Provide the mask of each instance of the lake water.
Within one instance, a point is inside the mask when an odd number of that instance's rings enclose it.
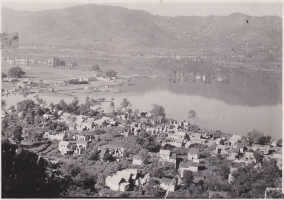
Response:
[[[105,95],[108,99],[115,98],[115,105],[119,106],[122,99],[126,96],[128,100],[132,103],[132,107],[141,111],[147,111],[152,109],[152,104],[155,103],[164,106],[167,117],[179,120],[188,120],[188,114],[189,110],[194,110],[196,113],[198,118],[197,123],[200,127],[210,130],[220,130],[225,133],[245,135],[249,132],[255,129],[273,137],[281,137],[282,133],[282,105],[268,106],[262,106],[254,107],[238,105],[230,105],[215,99],[210,99],[200,96],[191,96],[184,94],[176,94],[166,90],[157,90],[141,94],[133,92],[113,95]]]
[[[219,130],[226,133],[245,135],[254,129],[262,132],[266,135],[270,135],[274,138],[278,138],[282,137],[282,92],[281,81],[275,79],[274,81],[265,77],[260,78],[256,76],[258,84],[254,81],[253,75],[251,75],[249,80],[241,80],[235,77],[231,79],[229,83],[214,82],[213,80],[210,84],[206,84],[201,80],[194,80],[187,78],[191,81],[176,81],[173,84],[172,79],[166,78],[154,79],[148,78],[131,80],[132,87],[121,87],[122,93],[95,95],[98,97],[104,97],[108,100],[114,98],[115,106],[119,107],[123,98],[127,98],[132,104],[132,108],[142,111],[148,111],[152,109],[152,104],[156,103],[165,107],[166,116],[178,120],[188,120],[188,114],[189,110],[194,110],[197,115],[196,123],[201,129],[215,130]],[[61,97],[38,95],[48,103],[52,102],[57,103],[63,98],[67,103],[72,102],[72,97]],[[8,106],[17,103],[25,98],[18,95],[11,95],[3,98],[7,101]],[[102,107],[109,107],[109,102],[103,103]],[[83,102],[86,96],[81,96],[78,98]],[[34,98],[30,94],[27,98]]]

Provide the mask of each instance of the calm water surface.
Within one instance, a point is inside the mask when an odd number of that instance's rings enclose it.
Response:
[[[226,83],[213,81],[206,83],[202,80],[194,79],[194,75],[188,75],[187,80],[177,79],[173,82],[173,78],[168,77],[156,79],[151,78],[137,79],[130,82],[133,86],[122,88],[122,93],[110,94],[98,94],[90,97],[106,97],[107,101],[114,97],[115,106],[119,107],[123,98],[127,98],[132,104],[132,108],[142,111],[148,111],[152,109],[152,104],[155,103],[164,106],[166,111],[166,116],[172,118],[179,120],[188,120],[188,114],[189,110],[194,110],[197,115],[196,123],[201,128],[211,130],[219,130],[226,133],[245,135],[249,132],[255,129],[262,132],[266,135],[270,135],[274,138],[280,138],[282,135],[282,92],[281,77],[274,78],[256,75],[243,76],[231,76],[230,81]],[[67,103],[72,102],[72,97],[61,97],[38,95],[48,103],[52,102],[57,103],[63,98]],[[11,95],[3,98],[7,101],[8,106],[17,103],[25,98],[18,95]],[[109,107],[110,102],[102,103],[102,107]],[[86,96],[79,96],[80,100],[83,102]],[[34,95],[30,95],[26,98],[34,99]]]

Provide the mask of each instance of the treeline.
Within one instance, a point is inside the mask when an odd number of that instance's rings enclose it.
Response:
[[[60,185],[53,177],[50,173],[52,173],[51,171],[47,172],[48,168],[48,162],[44,159],[40,157],[36,154],[27,150],[20,150],[16,144],[12,144],[8,141],[2,141],[1,149],[2,151],[2,198],[52,198],[59,197],[60,193],[59,189]]]

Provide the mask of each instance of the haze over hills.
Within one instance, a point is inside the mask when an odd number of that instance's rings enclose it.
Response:
[[[68,47],[85,46],[92,47],[98,45],[103,45],[109,48],[122,49],[131,48],[148,47],[169,48],[173,49],[186,48],[203,48],[218,51],[231,51],[231,49],[246,49],[251,52],[267,52],[271,51],[281,57],[282,49],[282,18],[275,16],[252,17],[240,13],[236,13],[226,16],[191,17],[183,16],[177,17],[155,16],[145,11],[131,10],[121,7],[92,4],[61,9],[32,12],[24,11],[15,11],[9,8],[3,7],[2,24],[3,31],[8,32],[19,32],[20,38],[20,45],[25,46],[53,46]]]

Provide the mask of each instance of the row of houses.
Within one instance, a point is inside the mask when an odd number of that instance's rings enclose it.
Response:
[[[62,155],[75,153],[78,154],[82,154],[83,151],[88,148],[88,141],[78,140],[74,142],[72,141],[60,141],[59,144],[59,150]]]
[[[115,175],[109,176],[105,179],[105,185],[111,189],[111,190],[124,192],[130,189],[130,186],[135,184],[136,179],[137,181],[138,175],[138,170],[136,169],[125,169],[127,170],[117,171]],[[147,181],[148,180],[144,181],[147,182]]]
[[[29,64],[45,64],[53,66],[57,66],[56,65],[58,58],[54,57],[45,61],[35,59],[25,58],[18,58],[6,57],[2,57],[2,60],[6,62],[7,64],[12,65],[22,65],[29,66]],[[68,67],[74,67],[78,65],[76,62],[72,61],[66,65],[70,66]]]
[[[144,175],[140,174],[137,169],[126,169],[121,171],[117,171],[114,175],[110,176],[108,176],[105,180],[105,186],[110,188],[111,190],[123,192],[130,190],[134,186],[140,186],[144,187],[149,181],[151,177],[149,173]],[[164,190],[171,191],[175,191],[177,187],[177,182],[175,179],[171,179],[164,177],[161,179],[154,177],[152,178],[159,183],[159,187]]]
[[[192,144],[198,143],[203,144],[210,142],[214,142],[218,145],[215,150],[212,154],[213,156],[219,154],[229,155],[227,159],[235,161],[240,155],[245,153],[245,158],[251,162],[253,161],[252,156],[249,152],[244,152],[248,150],[246,146],[244,145],[242,136],[237,135],[233,135],[230,137],[224,137],[216,138],[214,135],[206,133],[189,132],[185,131],[189,124],[185,122],[180,122],[172,120],[168,124],[164,124],[163,126],[158,125],[150,127],[142,123],[133,122],[130,126],[125,128],[120,134],[126,137],[130,134],[136,135],[143,129],[147,131],[152,133],[152,135],[159,135],[156,133],[167,133],[166,139],[162,142],[162,146],[165,146],[167,144],[178,147],[183,147],[188,148]],[[84,129],[87,130],[96,127],[113,126],[117,126],[118,122],[112,118],[108,117],[103,117],[100,119],[89,118],[85,116],[76,116],[75,125],[73,126],[73,130],[83,131]],[[269,146],[258,145],[253,145],[251,149],[260,151],[267,155],[269,151]],[[71,116],[73,116],[63,112],[62,118],[63,122],[64,121]],[[62,138],[62,136],[56,136],[52,135],[50,136],[44,136],[52,139],[56,137]],[[152,116],[147,113],[142,113],[145,115],[150,118]],[[280,158],[279,161],[279,165],[281,165]],[[72,126],[70,128],[72,131]]]

